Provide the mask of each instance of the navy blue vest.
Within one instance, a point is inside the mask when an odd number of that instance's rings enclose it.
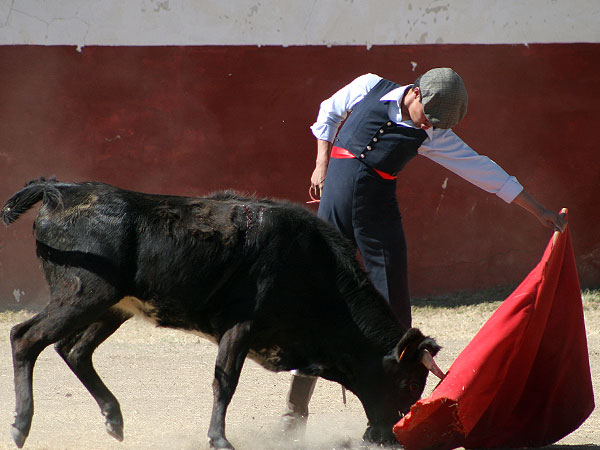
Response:
[[[401,85],[382,78],[355,107],[340,130],[333,144],[347,150],[370,167],[380,170],[391,175],[395,175],[418,153],[418,149],[427,136],[424,130],[399,125],[389,119],[388,112],[388,102],[380,101],[380,97]]]

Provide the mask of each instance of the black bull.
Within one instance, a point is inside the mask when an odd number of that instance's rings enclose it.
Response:
[[[19,448],[29,434],[33,414],[32,375],[36,357],[51,343],[99,404],[108,432],[120,441],[123,437],[123,421],[118,401],[100,379],[92,364],[92,352],[129,318],[138,313],[159,326],[200,333],[218,344],[213,385],[214,401],[208,436],[213,447],[233,449],[225,436],[225,415],[247,355],[272,372],[294,370],[341,383],[361,400],[369,423],[364,438],[376,442],[393,442],[392,426],[422,394],[428,373],[427,363],[440,347],[416,329],[403,330],[356,260],[354,248],[331,226],[303,208],[285,202],[243,197],[228,192],[202,198],[154,195],[123,190],[98,182],[66,183],[42,179],[29,184],[7,201],[1,212],[5,225],[13,222],[24,212],[42,200],[34,225],[38,256],[50,288],[51,300],[40,313],[11,329],[16,406],[12,437]]]

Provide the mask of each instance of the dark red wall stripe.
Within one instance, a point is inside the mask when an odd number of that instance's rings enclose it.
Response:
[[[411,82],[418,74],[435,66],[451,66],[463,76],[471,98],[467,118],[454,130],[477,150],[501,164],[510,173],[515,175],[536,198],[553,210],[568,206],[580,278],[584,286],[600,285],[600,234],[598,204],[600,189],[600,158],[594,133],[600,94],[599,72],[600,44],[542,44],[538,45],[444,45],[323,47],[319,46],[86,47],[79,53],[74,47],[0,46],[0,198],[2,202],[28,180],[43,175],[55,175],[62,180],[99,180],[136,190],[195,196],[226,188],[304,202],[315,157],[315,142],[309,130],[322,100],[359,74],[373,72],[399,82]],[[424,158],[416,158],[400,176],[398,194],[408,236],[411,286],[416,296],[518,283],[538,260],[551,233],[517,206],[508,205]],[[32,216],[28,216],[0,233],[0,299],[10,299],[14,289],[23,289],[30,300],[43,290],[30,230]]]

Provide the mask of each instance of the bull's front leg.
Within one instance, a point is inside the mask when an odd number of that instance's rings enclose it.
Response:
[[[244,322],[235,325],[224,333],[219,343],[215,369],[215,377],[213,383],[214,402],[208,434],[210,444],[214,449],[233,450],[234,448],[225,436],[225,421],[226,411],[237,386],[244,361],[249,349],[249,337],[251,326],[250,322]]]

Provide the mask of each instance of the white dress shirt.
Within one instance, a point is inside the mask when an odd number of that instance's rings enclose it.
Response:
[[[431,128],[427,130],[427,137],[418,150],[419,154],[425,156],[448,169],[468,181],[486,191],[495,194],[508,204],[524,189],[515,177],[509,175],[497,164],[489,158],[474,151],[450,129],[437,129]],[[382,78],[374,74],[366,74],[357,78],[321,103],[317,120],[310,128],[317,139],[333,142],[340,125],[350,112]],[[413,85],[407,85],[395,89],[384,95],[379,101],[389,101],[388,114],[390,119],[400,125],[415,128],[411,120],[403,120],[400,107],[404,94]]]

